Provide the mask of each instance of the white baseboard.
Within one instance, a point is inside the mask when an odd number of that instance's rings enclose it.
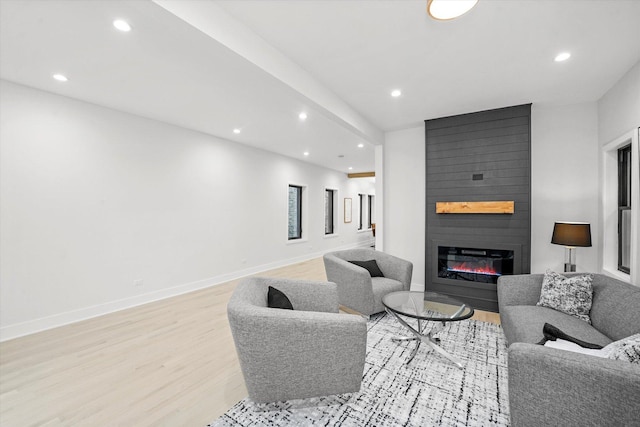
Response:
[[[410,291],[423,292],[425,291],[425,284],[423,283],[416,283],[412,282],[410,286]]]
[[[326,252],[362,247],[368,247],[373,244],[374,240],[347,245],[320,252],[311,253],[288,259],[281,260],[244,269],[193,282],[135,296],[53,315],[20,323],[0,327],[0,342],[28,335],[115,312],[202,289],[266,271],[309,260],[321,256]]]

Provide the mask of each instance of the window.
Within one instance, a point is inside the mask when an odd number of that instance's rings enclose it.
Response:
[[[362,230],[363,228],[364,222],[365,202],[365,195],[363,194],[358,194],[359,198],[359,221],[358,230]]]
[[[325,235],[335,234],[335,225],[334,227],[335,219],[335,200],[336,190],[330,189],[325,189]]]
[[[374,221],[373,219],[374,217],[374,196],[372,195],[368,195],[368,228],[371,229]]]
[[[601,150],[603,163],[602,178],[602,271],[610,276],[636,284],[640,284],[640,211],[638,207],[640,203],[640,172],[639,167],[640,161],[640,128],[635,128],[604,145]]]
[[[626,146],[618,149],[618,270],[630,275],[631,229],[631,219],[632,215],[631,204],[631,187],[632,183],[631,174],[631,145]]]
[[[289,185],[288,196],[288,240],[302,239],[302,186]]]

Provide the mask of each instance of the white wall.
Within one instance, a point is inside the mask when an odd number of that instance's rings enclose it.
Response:
[[[601,258],[601,265],[605,273],[640,286],[640,209],[636,208],[640,205],[640,186],[632,184],[631,265],[631,275],[617,271],[617,238],[618,213],[617,206],[617,149],[630,143],[632,144],[632,183],[640,183],[640,144],[638,144],[640,123],[640,62],[637,62],[598,102],[598,116],[599,144],[602,148],[599,153],[600,167],[600,238],[604,243]]]
[[[596,102],[582,104],[559,106],[532,105],[532,143],[531,152],[532,174],[531,180],[532,250],[531,273],[543,273],[548,268],[562,273],[564,266],[564,247],[550,244],[554,221],[583,221],[591,224],[593,246],[589,248],[576,248],[576,270],[580,272],[590,271],[595,272],[599,271],[599,250],[601,243],[598,238],[599,223],[598,216],[598,154],[597,131],[597,109]]]
[[[603,146],[632,129],[640,126],[640,60],[636,65],[629,70],[597,103],[598,109],[598,137],[600,145]]]
[[[425,279],[425,131],[423,126],[386,133],[384,147],[384,248],[386,252],[413,262],[413,283],[418,285],[411,289],[424,289]]]
[[[358,193],[376,194],[370,181],[348,180],[345,174],[196,132],[2,81],[0,88],[0,141],[1,145],[0,208],[0,339],[5,339],[218,283],[222,281],[315,256],[332,249],[370,243],[371,233],[356,233],[357,221],[343,224],[343,197],[357,198]],[[287,187],[290,182],[308,186],[308,241],[294,244],[287,242]],[[338,237],[324,237],[324,187],[339,189]],[[133,286],[134,280],[143,280],[143,286]]]
[[[384,185],[385,181],[384,172],[384,145],[379,145],[375,147],[375,186],[376,190],[375,207],[376,230],[375,245],[376,250],[385,251],[384,242],[384,222],[384,208],[385,204],[384,191]]]
[[[563,106],[532,106],[532,272],[544,272],[546,268],[563,271],[564,248],[550,243],[553,224],[556,220],[582,220],[591,222],[594,247],[577,249],[577,270],[582,271],[598,271],[598,206],[597,113],[595,103]],[[384,146],[385,250],[411,260],[414,264],[414,282],[424,284],[425,252],[425,155],[424,126],[386,133]]]

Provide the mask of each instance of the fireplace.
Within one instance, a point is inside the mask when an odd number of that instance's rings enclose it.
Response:
[[[497,311],[497,282],[500,276],[507,274],[512,265],[512,274],[526,274],[531,270],[531,104],[516,106],[425,120],[425,289],[467,301],[476,309]],[[485,250],[488,256],[479,254],[495,271],[447,265],[449,256],[476,262],[476,253],[439,253],[438,246],[462,248],[467,251]],[[512,255],[493,257],[496,249],[513,251]]]
[[[447,239],[437,240],[430,240],[432,254],[430,270],[431,274],[426,289],[454,297],[467,302],[477,309],[498,312],[497,294],[497,280],[503,275],[522,274],[522,245],[509,243],[488,242],[483,239]]]
[[[471,248],[451,246],[442,246],[438,245],[438,265],[437,274],[439,278],[470,282],[491,283],[495,284],[501,275],[511,275],[514,271],[514,251],[501,249]]]

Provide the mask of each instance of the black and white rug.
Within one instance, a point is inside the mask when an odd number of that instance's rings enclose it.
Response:
[[[407,335],[397,321],[390,316],[382,314],[370,318],[368,326],[367,353],[361,390],[357,393],[269,404],[255,404],[247,398],[239,402],[223,415],[212,423],[210,427],[246,426],[509,426],[506,344],[500,325],[470,320],[446,323],[444,329],[437,334],[443,348],[460,359],[465,369],[460,369],[444,358],[422,345],[410,365],[403,364],[416,343],[398,343],[391,341],[391,337]]]

